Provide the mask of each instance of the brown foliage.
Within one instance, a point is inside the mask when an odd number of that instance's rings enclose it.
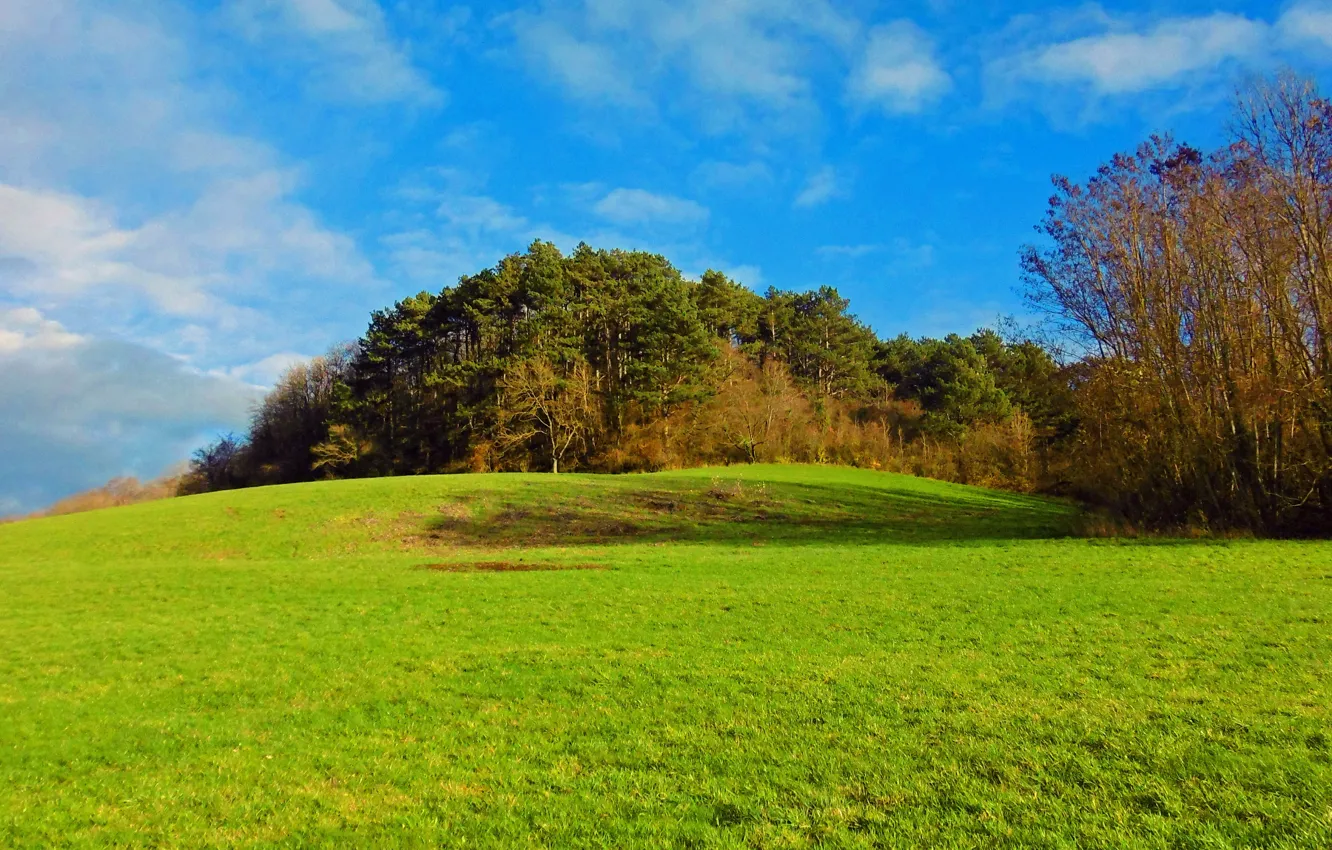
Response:
[[[1130,156],[1119,156],[1083,187],[1061,180],[1045,229],[1056,246],[1050,251],[1029,250],[1024,261],[1036,300],[1051,309],[1090,350],[1089,373],[1077,396],[1082,426],[1070,456],[1072,473],[1082,494],[1100,499],[1130,517],[1154,523],[1304,532],[1325,525],[1332,503],[1332,173],[1332,107],[1308,83],[1288,78],[1252,91],[1239,105],[1232,144],[1212,155],[1156,138]]]
[[[45,509],[32,514],[28,518],[64,515],[129,505],[175,497],[179,492],[184,477],[183,473],[173,473],[144,483],[133,477],[116,477],[101,486],[65,498]]]
[[[979,425],[950,440],[921,436],[918,429],[923,415],[918,404],[884,398],[870,405],[826,399],[812,400],[795,386],[782,364],[771,359],[760,368],[738,351],[728,350],[721,359],[723,372],[716,395],[704,402],[683,406],[668,418],[627,428],[622,439],[590,460],[590,469],[611,472],[649,471],[702,465],[763,462],[828,463],[899,472],[968,484],[1030,492],[1042,484],[1042,459],[1029,418],[1020,411],[1003,423]]]
[[[563,368],[544,359],[539,358],[519,363],[508,371],[500,387],[498,420],[500,426],[497,442],[501,448],[529,447],[534,443],[540,444],[550,461],[552,472],[559,473],[561,462],[584,448],[600,417],[600,401],[595,391],[592,372],[586,363],[580,361]]]

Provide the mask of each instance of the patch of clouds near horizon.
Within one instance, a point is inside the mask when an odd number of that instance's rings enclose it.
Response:
[[[274,351],[327,345],[331,318],[381,282],[352,237],[329,228],[300,198],[304,173],[265,142],[228,131],[241,99],[198,68],[192,40],[203,22],[185,8],[157,0],[9,0],[0,3],[0,79],[25,81],[0,95],[0,232],[0,432],[0,501],[23,485],[25,505],[66,495],[122,474],[150,475],[183,458],[217,427],[243,428],[260,383],[274,378]]]
[[[133,343],[74,334],[31,307],[0,309],[0,446],[0,500],[9,512],[35,510],[71,493],[97,486],[118,475],[152,476],[183,459],[215,430],[242,429],[261,389],[229,377],[204,373],[169,355]]]

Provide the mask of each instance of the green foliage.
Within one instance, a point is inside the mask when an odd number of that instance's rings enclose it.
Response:
[[[836,290],[825,286],[814,292],[795,293],[769,289],[759,319],[757,340],[764,356],[777,358],[787,365],[793,377],[820,396],[866,398],[871,396],[880,384],[873,371],[872,360],[876,340],[872,332],[849,313],[849,301],[841,297]]]
[[[1000,483],[1023,492],[1033,488],[1030,430],[1023,421],[1009,423],[1010,399],[1034,406],[1038,429],[1066,414],[1072,399],[1053,391],[1061,377],[1050,356],[1029,343],[1013,346],[978,335],[984,356],[964,339],[885,342],[851,314],[849,301],[829,286],[805,293],[770,290],[762,297],[714,270],[691,282],[659,254],[579,247],[566,257],[550,243],[534,242],[529,248],[436,293],[422,292],[373,314],[363,339],[285,374],[257,413],[246,441],[206,449],[229,457],[224,467],[195,468],[197,489],[302,481],[325,477],[516,469],[649,470],[734,460],[835,460],[880,468],[908,469],[964,482]],[[566,378],[578,371],[576,413],[558,417],[574,430],[528,408],[564,402]],[[903,443],[924,432],[933,444],[916,453]],[[974,427],[991,428],[970,448],[961,445]],[[888,396],[892,384],[900,401],[920,404],[924,418]],[[940,438],[955,444],[940,451]]]
[[[1325,847],[1332,843],[1332,723],[1327,673],[1330,551],[1326,543],[1075,540],[1066,536],[1076,514],[1065,504],[899,476],[825,467],[749,466],[642,476],[426,476],[302,484],[191,497],[0,527],[0,715],[0,846],[251,847]],[[485,573],[503,563],[525,568],[598,565],[602,570]]]
[[[763,299],[748,288],[733,281],[720,272],[709,270],[702,275],[694,296],[700,318],[704,325],[714,336],[738,347],[758,338],[758,319],[763,310]]]
[[[957,436],[973,423],[994,423],[1005,419],[1012,413],[1012,402],[1000,387],[986,359],[971,342],[956,335],[951,335],[943,340],[926,339],[915,341],[903,336],[882,345],[879,352],[879,375],[892,386],[898,397],[918,401],[926,415],[923,424],[927,431],[936,435]]]
[[[997,386],[1013,404],[1025,412],[1039,431],[1052,438],[1061,439],[1070,436],[1077,425],[1073,387],[1073,369],[1061,366],[1043,346],[1029,340],[1009,342],[993,330],[983,329],[970,337],[971,344],[984,358]]]

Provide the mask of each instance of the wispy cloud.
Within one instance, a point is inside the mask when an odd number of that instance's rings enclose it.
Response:
[[[670,224],[695,224],[705,221],[709,214],[706,208],[694,201],[669,195],[653,193],[642,189],[616,188],[594,205],[595,212],[604,218],[619,224],[665,223]]]
[[[816,249],[816,253],[821,256],[831,258],[857,259],[883,250],[883,246],[875,244],[859,244],[855,245],[825,245]]]
[[[848,92],[853,101],[863,106],[875,107],[889,113],[917,113],[948,92],[953,81],[937,59],[933,39],[919,27],[910,21],[899,21],[888,25],[874,28],[870,33],[861,58],[848,83]]]
[[[793,205],[798,208],[808,208],[820,206],[844,194],[844,189],[841,185],[837,171],[831,166],[823,166],[809,177],[794,200]]]
[[[228,19],[250,41],[287,55],[304,66],[315,90],[334,98],[367,103],[408,101],[435,107],[443,102],[444,94],[413,62],[405,45],[391,37],[382,8],[373,0],[234,0],[224,9]]]
[[[672,109],[684,107],[704,116],[711,130],[738,130],[757,117],[780,122],[814,107],[810,72],[818,57],[830,47],[839,52],[849,49],[856,39],[859,23],[839,12],[826,0],[644,0],[630,4],[601,0],[576,0],[551,4],[538,13],[521,13],[509,17],[520,51],[535,70],[574,97],[592,102],[640,106],[663,104]]]
[[[550,241],[568,249],[577,241],[550,227],[536,222],[510,204],[487,193],[485,175],[444,166],[424,172],[393,192],[403,205],[395,214],[394,230],[380,238],[392,274],[415,285],[437,289],[455,284],[459,278],[492,266],[501,258],[537,240]]]
[[[636,87],[632,74],[622,66],[616,52],[611,45],[592,38],[581,38],[573,33],[563,21],[520,13],[512,21],[519,48],[533,65],[573,96],[580,99],[624,105],[645,106],[648,98]]]
[[[740,163],[712,160],[698,164],[691,176],[691,181],[694,185],[708,189],[723,189],[734,190],[771,182],[774,178],[771,169],[763,162],[756,160]]]
[[[902,237],[896,237],[887,245],[889,257],[889,270],[894,271],[916,271],[931,267],[935,264],[936,254],[935,246],[929,242],[915,242]]]
[[[1290,6],[1278,21],[1277,28],[1280,38],[1287,44],[1294,47],[1306,46],[1313,43],[1332,47],[1332,2],[1305,2]]]
[[[1222,12],[1196,17],[1175,17],[1146,22],[1117,18],[1092,7],[1078,14],[1051,22],[1022,18],[1010,29],[1009,42],[987,64],[985,72],[991,102],[1001,103],[1058,87],[1099,97],[1123,96],[1194,85],[1234,66],[1256,66],[1270,60],[1275,47],[1274,24],[1258,19]]]

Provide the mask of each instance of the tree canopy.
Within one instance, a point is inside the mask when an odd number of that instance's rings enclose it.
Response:
[[[256,412],[248,438],[204,449],[198,467],[203,488],[308,480],[316,477],[427,473],[468,469],[650,469],[707,462],[831,459],[890,466],[903,446],[923,435],[963,440],[971,428],[1005,428],[1018,410],[1009,394],[1040,405],[1051,387],[1028,380],[1029,372],[1048,382],[1061,371],[1050,357],[1025,371],[1010,364],[1045,353],[990,335],[985,356],[967,339],[880,341],[834,288],[756,293],[715,270],[690,281],[659,254],[578,247],[566,257],[550,243],[539,242],[436,293],[421,292],[373,314],[361,339],[286,374]]]

